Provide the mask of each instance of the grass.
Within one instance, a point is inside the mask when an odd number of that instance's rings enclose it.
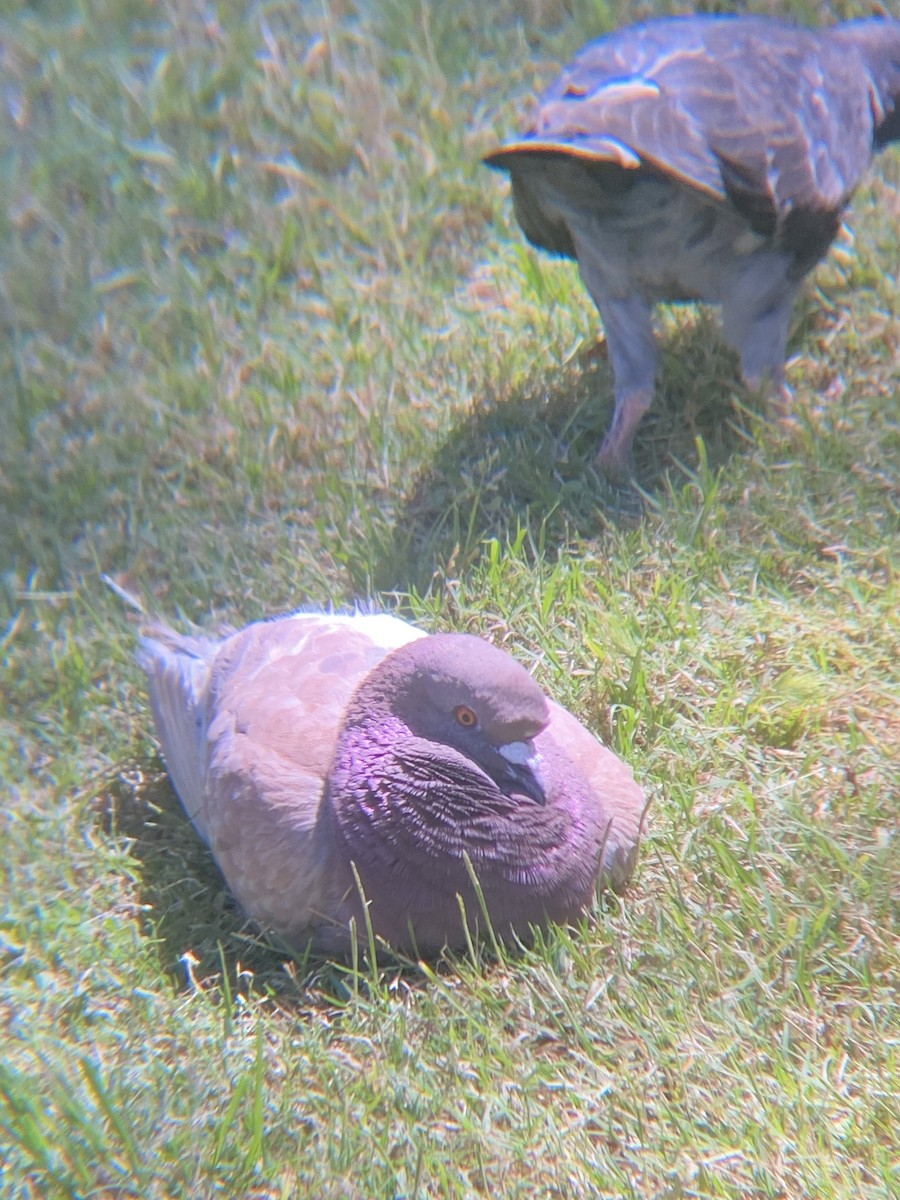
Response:
[[[858,193],[849,219],[855,238],[817,270],[798,313],[792,346],[797,429],[775,430],[740,392],[711,320],[693,310],[665,312],[664,392],[638,446],[643,494],[612,493],[590,466],[611,409],[611,382],[592,308],[573,268],[525,249],[502,184],[478,158],[515,125],[526,98],[590,35],[666,5],[605,0],[505,0],[435,5],[401,0],[195,5],[179,0],[46,0],[7,4],[0,25],[5,118],[0,130],[0,586],[2,827],[0,1193],[5,1198],[345,1197],[886,1198],[900,1191],[897,853],[900,474],[897,151],[882,156]],[[426,626],[477,631],[508,647],[630,763],[655,800],[637,879],[622,901],[606,897],[579,930],[553,930],[523,953],[474,951],[436,964],[297,962],[244,922],[175,802],[153,741],[129,615],[100,580],[106,572],[167,616],[213,625],[371,594]],[[752,6],[820,19],[821,5]],[[832,2],[831,16],[857,15],[864,5]]]

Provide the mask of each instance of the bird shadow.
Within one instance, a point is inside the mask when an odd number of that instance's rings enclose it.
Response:
[[[555,955],[554,943],[584,934],[574,928],[535,929],[525,940],[498,941],[488,927],[478,930],[479,916],[474,921],[466,947],[418,956],[395,952],[378,938],[346,958],[300,953],[275,935],[262,933],[242,914],[206,847],[187,819],[159,758],[147,757],[120,768],[95,798],[105,834],[129,852],[142,934],[156,945],[160,968],[180,991],[206,993],[220,1006],[226,1026],[237,1015],[238,996],[295,1018],[303,1014],[340,1009],[352,1000],[389,999],[430,986],[435,978],[481,977],[499,967],[502,971],[535,951],[539,956]],[[617,910],[621,901],[606,888],[597,894],[597,915]]]
[[[602,535],[610,526],[636,526],[646,514],[646,497],[658,491],[673,470],[682,475],[698,461],[698,438],[703,440],[708,465],[715,470],[748,438],[743,415],[735,410],[735,394],[742,394],[735,358],[704,318],[664,342],[660,380],[653,407],[642,423],[635,442],[635,484],[615,487],[595,468],[595,458],[613,411],[612,377],[603,343],[591,347],[575,360],[500,400],[488,394],[476,400],[408,486],[388,536],[377,554],[374,573],[354,582],[383,591],[427,591],[436,578],[457,576],[479,558],[485,540],[513,541],[524,527],[543,556],[557,554],[574,540],[589,540]]]
[[[198,986],[200,981],[222,972],[225,962],[232,964],[235,983],[243,977],[263,977],[269,985],[281,983],[268,977],[280,969],[264,939],[260,939],[232,897],[208,849],[187,818],[160,759],[148,756],[124,766],[97,799],[104,833],[126,847],[135,866],[138,907],[143,933],[157,944],[161,968],[186,987]]]
[[[104,832],[127,849],[133,864],[142,934],[156,944],[160,967],[181,990],[210,992],[229,1007],[237,995],[251,996],[288,1011],[339,1003],[374,979],[372,972],[357,968],[354,978],[342,961],[297,952],[276,936],[263,933],[240,911],[207,847],[188,820],[159,757],[138,759],[121,770],[97,799]]]
[[[132,862],[138,912],[143,935],[156,944],[160,967],[181,990],[210,992],[229,1005],[237,995],[253,996],[288,1012],[343,1004],[353,996],[421,987],[433,976],[459,972],[459,952],[429,956],[426,970],[420,960],[395,953],[379,939],[372,952],[361,950],[354,959],[299,952],[275,934],[261,932],[241,911],[205,845],[188,820],[159,757],[145,757],[122,767],[96,797],[103,833],[128,850]],[[481,971],[496,958],[493,949],[483,938],[472,944]],[[504,959],[516,954],[515,946],[502,949]]]

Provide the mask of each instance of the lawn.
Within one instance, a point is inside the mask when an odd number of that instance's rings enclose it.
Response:
[[[712,317],[691,307],[660,312],[665,352],[660,400],[637,441],[640,489],[613,491],[591,465],[612,409],[612,383],[595,312],[573,266],[532,252],[515,224],[505,182],[478,160],[519,124],[527,100],[589,36],[677,4],[616,0],[320,0],[218,0],[7,0],[0,18],[0,767],[3,776],[0,953],[0,1195],[4,1200],[464,1196],[873,1200],[900,1195],[897,820],[900,796],[900,151],[883,154],[858,192],[841,244],[811,278],[791,336],[795,428],[776,427],[743,391]],[[604,896],[578,929],[553,929],[527,950],[452,956],[435,963],[298,961],[242,919],[167,784],[134,651],[138,620],[102,577],[107,575],[167,619],[215,628],[298,607],[372,599],[429,629],[476,631],[508,649],[630,764],[654,801],[637,877],[624,898]],[[854,0],[749,5],[812,20],[869,12]]]

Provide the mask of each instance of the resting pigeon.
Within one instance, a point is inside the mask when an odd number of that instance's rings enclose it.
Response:
[[[484,160],[509,172],[516,215],[528,240],[541,248],[575,258],[604,323],[615,382],[615,413],[599,453],[599,465],[614,478],[628,473],[634,432],[652,400],[657,362],[651,307],[657,301],[703,301],[720,303],[725,336],[739,353],[744,381],[754,389],[766,382],[785,400],[784,369],[789,320],[802,280],[827,251],[839,229],[842,214],[874,153],[900,137],[900,20],[855,20],[817,32],[759,16],[691,16],[658,19],[617,32],[587,44],[544,95],[530,130]]]
[[[460,900],[471,931],[479,927],[482,909],[469,872],[475,871],[495,933],[527,935],[529,926],[574,918],[591,902],[599,876],[619,890],[634,870],[645,799],[629,768],[558,704],[546,698],[528,672],[505,653],[475,636],[424,633],[392,616],[300,614],[251,625],[221,640],[181,635],[165,625],[153,625],[141,642],[138,660],[148,676],[156,728],[177,794],[247,915],[294,943],[332,953],[346,952],[353,936],[366,937],[363,895],[374,932],[397,949],[423,953],[465,943]]]

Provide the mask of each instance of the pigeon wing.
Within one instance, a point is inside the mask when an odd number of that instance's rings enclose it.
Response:
[[[606,747],[570,713],[554,700],[549,700],[551,719],[547,728],[537,741],[540,749],[541,738],[550,738],[587,780],[598,799],[601,809],[601,834],[603,841],[603,870],[606,881],[618,892],[627,885],[635,869],[646,804],[644,793],[635,780],[631,768]]]
[[[328,948],[327,926],[333,926],[335,945],[347,939],[344,896],[352,883],[347,866],[336,853],[332,825],[321,810],[321,799],[347,703],[361,681],[393,647],[422,634],[412,627],[390,617],[301,614],[252,625],[219,643],[187,638],[158,626],[144,642],[141,661],[148,673],[163,753],[185,809],[210,848],[235,897],[257,921],[291,938],[315,927],[317,942]],[[193,666],[198,644],[203,652],[202,667]],[[192,764],[189,772],[178,768],[185,758]]]
[[[614,163],[623,168],[651,168],[719,200],[730,199],[758,231],[768,233],[796,207],[835,211],[843,206],[869,162],[872,144],[870,81],[858,54],[819,34],[762,18],[673,19],[635,27],[588,44],[545,93],[530,131],[486,159],[489,164],[511,169],[514,156],[561,153],[587,161]]]

